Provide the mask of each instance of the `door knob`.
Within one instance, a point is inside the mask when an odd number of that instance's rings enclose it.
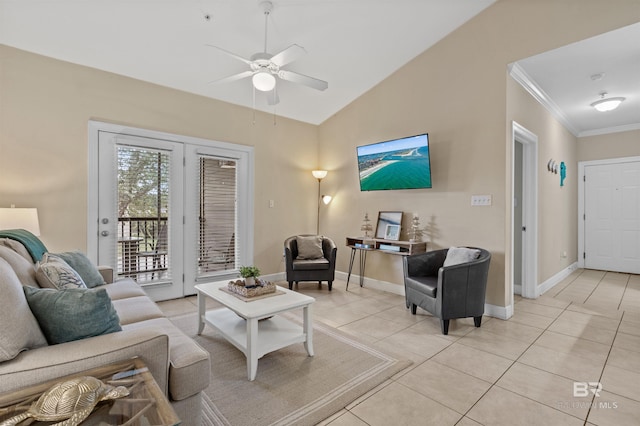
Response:
[[[109,219],[107,218],[103,218],[101,222],[104,224],[108,224],[109,223]]]
[[[109,231],[105,230],[101,232],[101,235],[105,237],[109,235]]]

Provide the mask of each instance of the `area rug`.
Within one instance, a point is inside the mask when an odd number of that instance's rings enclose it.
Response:
[[[211,382],[203,396],[203,425],[259,426],[264,425],[314,425],[342,409],[359,397],[410,365],[411,362],[373,348],[337,330],[316,321],[314,325],[313,345],[315,356],[309,358],[302,344],[296,344],[268,354],[259,360],[256,380],[250,382],[247,378],[246,359],[242,353],[229,343],[212,328],[207,325],[201,336],[196,336],[197,314],[190,314],[170,319],[178,326],[211,354]],[[301,324],[301,318],[292,313],[284,313],[286,317]]]

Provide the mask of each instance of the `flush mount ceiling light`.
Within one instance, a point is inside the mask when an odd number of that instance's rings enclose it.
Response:
[[[617,108],[625,99],[624,97],[618,97],[606,98],[607,92],[600,93],[601,99],[597,101],[590,104],[593,107],[600,112],[604,112],[613,110]]]

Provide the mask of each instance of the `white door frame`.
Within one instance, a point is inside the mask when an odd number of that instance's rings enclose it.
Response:
[[[538,292],[538,166],[538,136],[513,120],[512,124],[511,153],[511,203],[515,195],[515,144],[520,142],[523,146],[523,192],[524,214],[523,224],[526,228],[526,236],[523,251],[523,256],[526,260],[523,264],[523,275],[522,296],[526,298],[538,298]],[[514,209],[512,204],[510,219],[512,234],[510,248],[510,275],[509,279],[510,293],[512,297],[514,290],[514,229]]]
[[[578,246],[578,268],[585,268],[585,259],[584,255],[585,251],[585,189],[585,167],[592,166],[618,164],[629,162],[640,162],[640,157],[619,157],[621,158],[616,158],[578,162]]]
[[[90,120],[88,124],[88,175],[87,198],[87,255],[92,261],[97,262],[99,229],[98,216],[98,178],[99,162],[98,147],[99,133],[103,131],[107,132],[133,136],[158,139],[212,148],[225,149],[235,152],[242,151],[246,166],[243,174],[238,176],[246,190],[238,194],[238,224],[242,227],[236,238],[240,250],[238,254],[240,264],[253,264],[254,246],[254,148],[250,146],[186,136]],[[191,229],[188,222],[187,229]]]

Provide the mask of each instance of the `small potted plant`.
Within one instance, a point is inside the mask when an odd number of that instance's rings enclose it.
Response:
[[[260,271],[257,267],[253,266],[241,266],[239,270],[240,274],[245,280],[245,287],[254,287],[256,284],[255,279],[260,276]]]

